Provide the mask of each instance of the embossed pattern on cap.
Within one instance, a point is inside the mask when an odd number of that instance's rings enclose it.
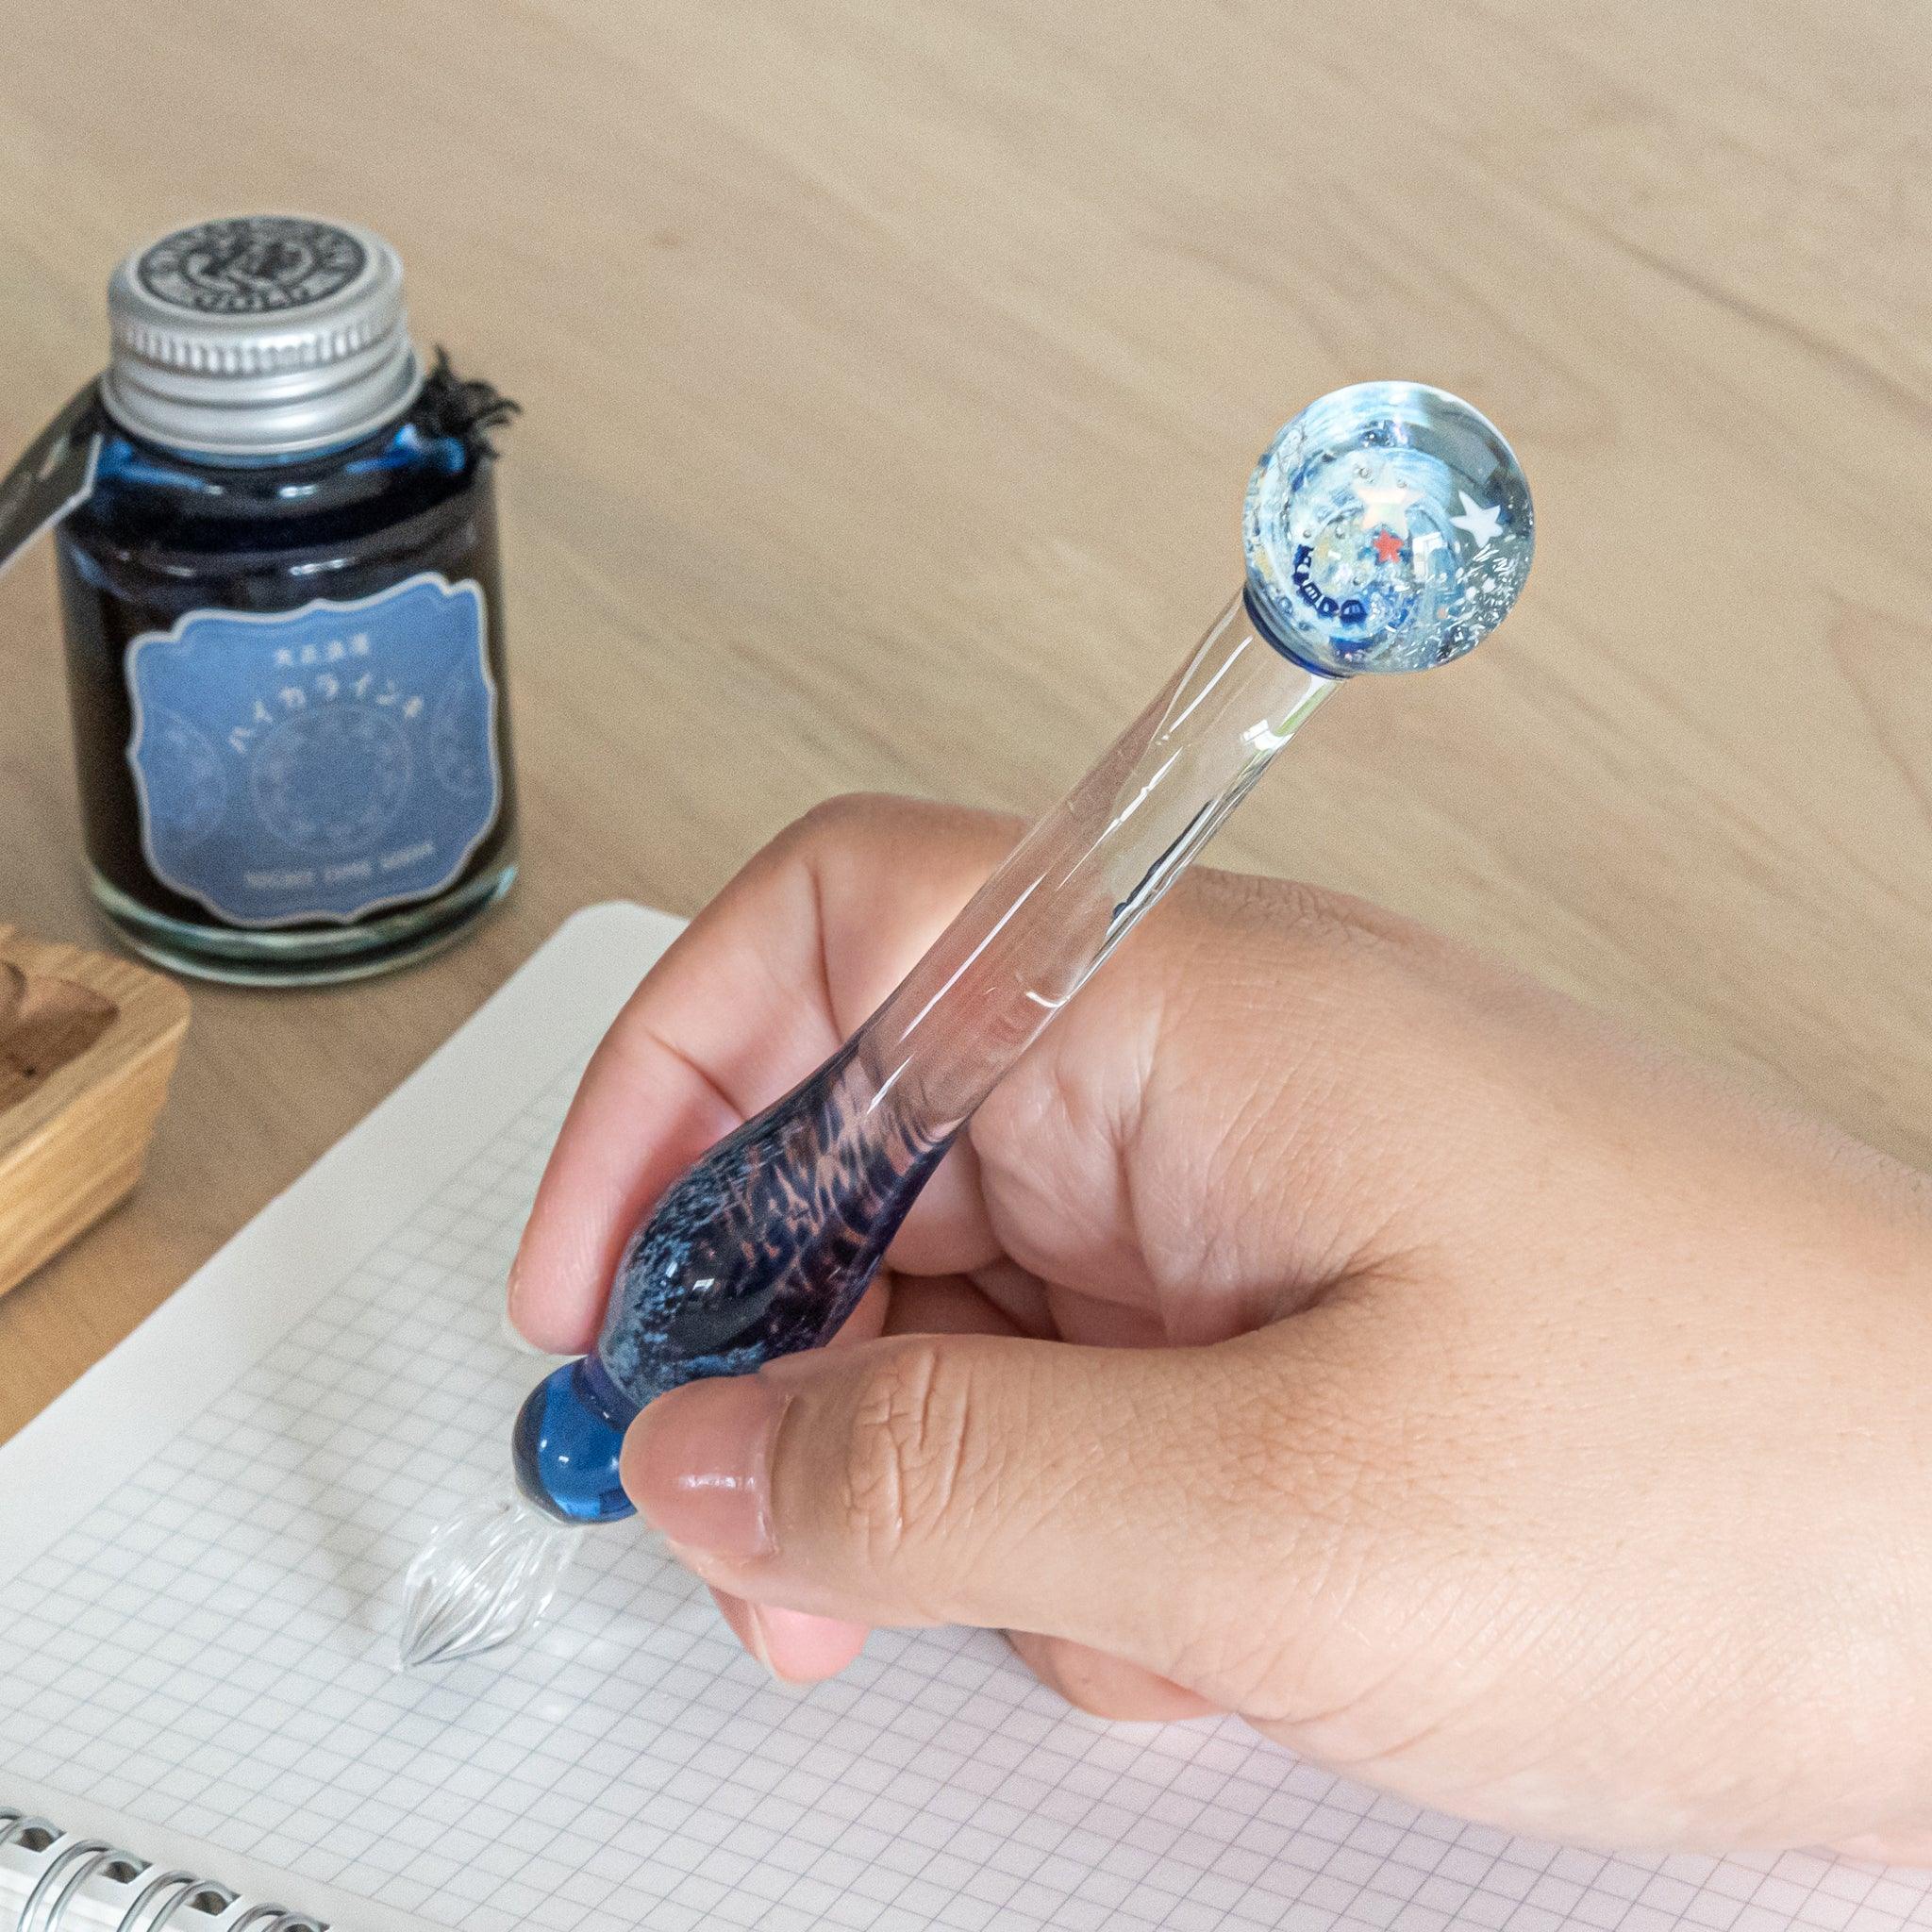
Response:
[[[162,301],[200,313],[258,315],[309,306],[338,292],[355,279],[370,258],[360,242],[344,227],[300,216],[258,215],[209,221],[161,238],[140,257],[135,273],[142,288]]]

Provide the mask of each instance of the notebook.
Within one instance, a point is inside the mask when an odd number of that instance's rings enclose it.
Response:
[[[0,1927],[379,1932],[681,1932],[681,1928],[1243,1928],[1667,1932],[1932,1926],[1929,1879],[1812,1856],[1607,1857],[1434,1817],[1298,1762],[1231,1720],[1153,1727],[1107,1724],[1068,1708],[987,1632],[878,1633],[844,1677],[804,1693],[774,1687],[720,1627],[707,1597],[632,1524],[591,1534],[548,1626],[533,1643],[417,1678],[391,1671],[401,1572],[425,1532],[456,1504],[504,1481],[508,1419],[543,1364],[505,1337],[502,1279],[547,1150],[590,1047],[676,925],[641,908],[606,906],[579,915],[368,1119],[0,1456]]]

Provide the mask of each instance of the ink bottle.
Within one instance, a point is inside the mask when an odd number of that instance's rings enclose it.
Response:
[[[97,389],[99,447],[91,491],[58,524],[56,545],[85,844],[92,887],[103,914],[135,950],[181,972],[246,984],[311,983],[381,972],[447,943],[508,891],[515,876],[515,824],[491,431],[515,408],[484,384],[458,381],[441,355],[426,369],[408,334],[399,257],[376,235],[349,225],[274,214],[209,221],[167,236],[127,258],[108,283],[111,361]]]

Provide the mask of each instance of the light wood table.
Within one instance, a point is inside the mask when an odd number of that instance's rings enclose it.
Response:
[[[613,894],[691,911],[774,829],[827,792],[886,787],[1030,811],[1047,802],[1147,691],[1237,580],[1239,494],[1260,444],[1301,402],[1344,380],[1413,375],[1469,394],[1505,425],[1537,490],[1540,551],[1529,596],[1503,637],[1450,674],[1364,689],[1320,719],[1217,849],[1221,863],[1294,872],[1395,904],[1763,1080],[1908,1159],[1932,1161],[1932,43],[1916,8],[1885,4],[1374,7],[858,0],[353,0],[286,8],[214,0],[11,9],[0,67],[0,441],[17,447],[101,359],[105,275],[132,242],[202,213],[290,207],[365,220],[401,247],[418,330],[525,403],[503,474],[526,875],[508,909],[456,953],[389,981],[304,996],[203,990],[143,1192],[0,1305],[0,1436],[11,1431],[125,1332],[418,1061],[575,907]],[[0,583],[0,916],[49,939],[89,937],[51,574],[36,556]]]

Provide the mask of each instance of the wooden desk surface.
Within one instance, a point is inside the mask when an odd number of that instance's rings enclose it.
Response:
[[[1476,399],[1516,442],[1539,499],[1539,562],[1507,633],[1452,674],[1364,686],[1320,718],[1217,848],[1221,863],[1295,872],[1397,905],[1766,1081],[1907,1158],[1932,1162],[1932,43],[1912,9],[1864,0],[1730,8],[1653,0],[1607,8],[953,0],[349,0],[284,10],[223,0],[105,0],[18,11],[0,65],[0,441],[14,449],[101,360],[105,275],[134,242],[201,214],[285,206],[366,220],[401,246],[418,329],[525,402],[503,475],[526,874],[508,909],[458,952],[387,982],[302,996],[195,990],[195,1019],[143,1192],[0,1305],[0,1437],[65,1386],[372,1105],[575,906],[618,894],[690,912],[771,832],[827,792],[886,787],[1030,811],[1046,803],[1161,675],[1237,580],[1239,497],[1256,451],[1305,399],[1349,379],[1413,375]],[[0,583],[0,916],[45,937],[88,937],[51,572],[37,555]]]

